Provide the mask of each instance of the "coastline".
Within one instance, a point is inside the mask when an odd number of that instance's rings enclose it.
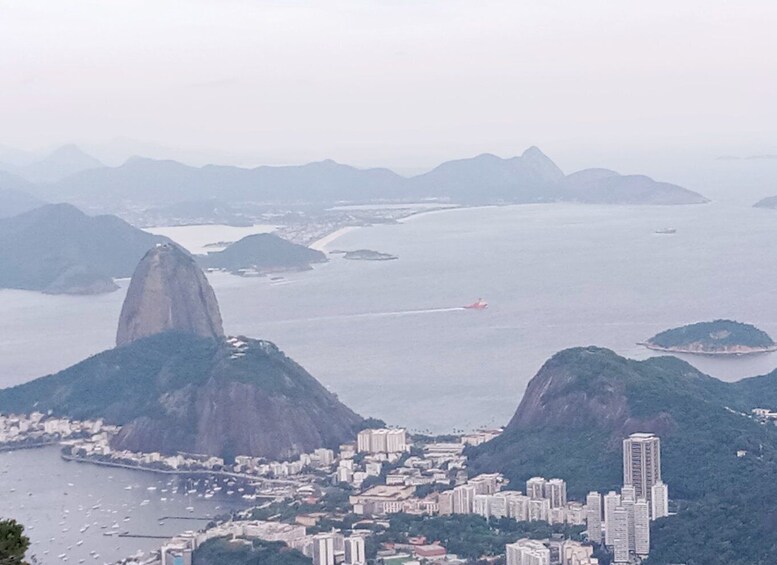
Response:
[[[252,475],[217,470],[199,469],[162,469],[109,461],[105,461],[83,457],[68,455],[64,453],[59,453],[63,460],[94,465],[126,469],[151,473],[169,475],[179,475],[218,476],[253,481],[260,481],[273,484],[286,485],[297,485],[298,483],[294,481],[278,479],[274,479]]]
[[[311,249],[323,252],[326,247],[337,239],[346,234],[357,229],[368,226],[344,226],[326,235],[315,241],[308,246]]]
[[[715,357],[732,357],[749,356],[777,352],[777,345],[769,348],[750,349],[735,351],[711,351],[697,350],[675,347],[663,347],[651,344],[648,342],[640,342],[636,344],[653,351],[674,354],[682,354]]]
[[[364,224],[360,225],[349,225],[341,227],[327,234],[308,245],[309,248],[323,252],[326,247],[342,236],[358,229],[369,227],[375,224]],[[501,207],[497,205],[468,206],[458,205],[450,205],[448,206],[426,210],[417,210],[410,213],[397,219],[396,223],[401,224],[405,223],[409,220],[419,218],[423,216],[440,213],[449,212],[457,210],[467,209]]]

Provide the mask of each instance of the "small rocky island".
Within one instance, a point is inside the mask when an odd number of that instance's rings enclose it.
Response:
[[[342,255],[344,259],[350,260],[367,261],[386,261],[399,259],[397,256],[390,254],[367,249],[358,249],[360,250],[346,251],[332,251],[331,254],[338,254]]]
[[[667,352],[709,355],[742,355],[769,352],[777,350],[777,345],[768,334],[752,325],[730,320],[716,320],[709,322],[700,322],[664,331],[654,336],[642,344],[650,349]]]

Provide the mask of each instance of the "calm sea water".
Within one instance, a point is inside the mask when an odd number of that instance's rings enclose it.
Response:
[[[352,231],[329,245],[330,249],[369,248],[399,255],[398,261],[375,262],[346,261],[338,256],[309,272],[289,274],[282,281],[211,274],[228,333],[271,339],[358,412],[421,430],[442,431],[505,423],[511,416],[528,381],[551,354],[568,347],[596,344],[639,359],[651,354],[635,344],[663,329],[700,320],[731,318],[756,324],[777,338],[777,296],[772,287],[777,268],[777,212],[715,203],[688,207],[617,207],[556,204],[458,210],[417,216],[400,225],[378,226]],[[0,383],[9,386],[66,366],[111,345],[126,283],[119,292],[97,297],[46,296],[22,291],[0,291]],[[727,381],[766,372],[777,367],[777,354],[732,359],[686,358],[702,370]],[[481,296],[491,304],[486,312],[460,309]],[[655,229],[675,227],[676,235],[655,235]]]
[[[727,202],[685,207],[617,207],[570,205],[534,205],[448,211],[417,216],[401,224],[353,230],[329,245],[329,249],[368,248],[399,255],[398,261],[376,262],[347,261],[338,256],[309,272],[287,274],[280,280],[209,274],[219,299],[227,332],[272,340],[357,411],[417,430],[445,431],[506,423],[518,404],[527,383],[550,355],[564,348],[591,344],[607,347],[629,357],[644,358],[652,354],[635,344],[663,329],[700,320],[727,318],[753,323],[777,338],[777,298],[773,281],[777,272],[777,212]],[[67,547],[86,558],[92,549],[112,558],[159,545],[157,540],[105,538],[98,527],[115,516],[128,517],[131,532],[172,534],[189,528],[189,524],[170,522],[161,530],[156,520],[163,515],[181,515],[190,504],[203,515],[226,503],[199,499],[162,502],[145,494],[147,486],[163,486],[157,476],[61,462],[55,449],[0,454],[0,515],[15,515],[31,527],[37,553],[61,554]],[[122,291],[95,297],[48,296],[23,291],[0,291],[0,386],[13,385],[62,368],[111,346],[127,282],[122,280]],[[728,381],[776,369],[777,354],[727,359],[685,358],[703,371]],[[190,234],[202,246],[202,231],[178,228],[175,235],[185,245]],[[483,312],[461,309],[481,296],[491,305]],[[77,516],[68,532],[61,532],[65,507]],[[655,229],[675,227],[676,235],[657,235]],[[81,534],[80,527],[95,520],[99,523]],[[90,508],[99,502],[109,515]]]
[[[208,499],[187,492],[195,485],[182,483],[183,479],[117,468],[110,468],[64,461],[59,457],[59,447],[0,453],[0,516],[11,516],[25,525],[25,531],[31,540],[31,551],[41,564],[62,563],[62,553],[68,562],[110,563],[141,550],[145,552],[159,548],[163,540],[144,536],[172,536],[184,531],[202,528],[208,521],[198,519],[226,513],[230,510],[245,507],[244,501],[236,495],[229,496],[219,493]],[[112,531],[138,537],[122,537],[104,534]]]

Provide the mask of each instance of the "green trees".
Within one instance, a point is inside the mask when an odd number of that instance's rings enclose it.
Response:
[[[14,520],[4,520],[0,522],[0,565],[28,565],[24,558],[30,543],[29,539],[24,534],[24,527]]]
[[[231,541],[224,538],[216,538],[206,542],[195,551],[193,558],[194,565],[309,565],[312,561],[299,552],[290,548],[281,542],[268,542],[257,540],[243,540]]]

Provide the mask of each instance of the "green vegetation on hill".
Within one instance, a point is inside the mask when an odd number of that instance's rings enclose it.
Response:
[[[197,258],[203,266],[210,268],[224,269],[235,272],[245,269],[251,269],[261,272],[310,269],[312,263],[326,262],[326,257],[322,252],[290,242],[272,234],[255,234],[246,237],[230,245],[220,252],[213,252]]]
[[[47,376],[11,388],[0,390],[0,412],[27,413],[37,410],[70,417],[78,420],[103,418],[112,423],[122,425],[138,417],[153,415],[161,410],[159,399],[160,393],[177,390],[189,385],[200,385],[207,379],[214,364],[220,346],[216,341],[189,334],[169,332],[139,340],[127,346],[110,350],[93,356],[56,374]]]
[[[682,350],[689,349],[698,350],[702,352],[723,352],[731,348],[739,347],[757,349],[766,349],[774,347],[775,343],[768,334],[752,325],[729,320],[720,319],[710,322],[702,322],[688,325],[664,331],[649,339],[647,345],[663,349],[677,349]]]
[[[254,539],[250,541],[243,539],[229,540],[225,538],[216,538],[206,542],[193,553],[193,565],[309,565],[313,562],[297,550],[292,549],[282,542],[268,542]]]
[[[777,392],[758,399],[757,391],[769,388],[777,390],[777,374],[728,384],[702,374],[686,363],[670,356],[634,362],[620,357],[610,351],[596,348],[563,351],[547,362],[530,384],[515,416],[501,436],[470,451],[472,472],[502,471],[518,490],[533,475],[567,479],[570,496],[580,499],[590,490],[606,491],[619,488],[622,483],[622,439],[634,431],[656,432],[661,438],[663,480],[669,485],[670,497],[678,507],[678,514],[653,523],[651,563],[686,563],[690,565],[772,563],[777,547],[777,532],[773,522],[777,513],[777,493],[772,486],[777,468],[777,427],[760,423],[748,414],[753,407],[777,408]],[[737,456],[739,450],[747,451],[744,457]]]
[[[245,455],[282,459],[321,447],[335,447],[354,438],[362,418],[341,403],[313,377],[271,343],[242,337],[231,340],[217,340],[184,333],[166,332],[141,339],[96,355],[59,373],[8,389],[0,390],[0,412],[24,413],[36,410],[79,419],[104,418],[107,422],[124,426],[114,440],[114,447],[134,451],[172,453],[181,451],[229,457]]]

